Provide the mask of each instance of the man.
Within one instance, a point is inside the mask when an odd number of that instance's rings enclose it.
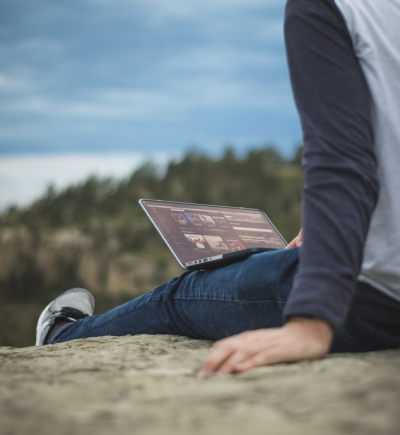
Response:
[[[208,272],[188,272],[151,292],[99,316],[92,316],[94,301],[88,292],[78,288],[64,293],[45,309],[38,323],[37,345],[93,336],[150,333],[182,334],[191,337],[217,340],[199,372],[200,378],[216,372],[221,375],[244,371],[260,365],[324,357],[328,352],[365,351],[400,347],[400,173],[400,40],[396,31],[400,20],[400,0],[288,0],[285,19],[285,36],[292,86],[303,128],[304,150],[303,231],[285,250],[257,254],[242,262]]]

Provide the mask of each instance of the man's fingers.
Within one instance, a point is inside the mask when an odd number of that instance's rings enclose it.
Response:
[[[287,362],[293,358],[285,351],[277,347],[273,347],[265,351],[260,352],[236,364],[234,368],[235,372],[242,372],[256,367],[284,362]]]
[[[217,372],[222,375],[233,373],[232,367],[241,361],[247,358],[255,353],[251,345],[249,346],[248,340],[254,335],[254,331],[247,331],[236,336],[221,340],[214,344],[205,360],[201,369],[197,377],[203,378],[212,373]]]
[[[285,248],[286,249],[288,249],[301,246],[301,239],[300,241],[298,237],[297,237],[291,241]]]
[[[288,249],[296,247],[296,243],[295,240],[293,240],[284,248],[287,249]]]
[[[249,359],[254,356],[257,350],[249,349],[240,349],[242,350],[237,350],[227,359],[223,363],[218,370],[218,374],[222,375],[226,375],[231,374],[237,372],[236,367],[240,363]]]
[[[302,230],[300,230],[299,234],[287,245],[285,249],[288,249],[296,247],[300,247],[302,243]]]
[[[218,342],[213,346],[205,360],[201,369],[197,377],[203,378],[212,373],[217,371],[220,367],[232,354],[235,350],[234,346],[232,346],[222,341]]]
[[[213,373],[218,372],[218,374],[223,375],[231,374],[236,372],[235,367],[238,363],[247,359],[254,355],[260,350],[260,346],[266,346],[260,342],[259,337],[261,330],[257,331],[247,331],[232,337],[221,340],[214,344],[205,360],[201,369],[198,374],[198,378],[203,378]],[[270,329],[268,332],[268,337],[273,340],[275,329]]]
[[[258,344],[257,344],[246,349],[237,350],[228,358],[225,361],[219,368],[218,373],[224,375],[241,372],[248,369],[268,364],[275,364],[293,358],[291,350],[284,346],[277,346],[272,343],[264,344],[261,350]]]

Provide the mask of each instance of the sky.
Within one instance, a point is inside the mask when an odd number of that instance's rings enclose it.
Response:
[[[285,0],[34,0],[0,0],[0,210],[11,204],[26,205],[43,193],[50,183],[60,189],[71,183],[78,182],[93,174],[123,177],[145,160],[150,159],[160,163],[194,148],[217,155],[229,144],[241,152],[251,147],[273,142],[284,154],[289,155],[301,140],[301,131],[291,92],[284,47],[283,24]]]

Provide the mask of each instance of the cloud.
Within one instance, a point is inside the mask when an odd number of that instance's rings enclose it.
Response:
[[[99,5],[110,8],[114,10],[121,10],[125,13],[128,11],[136,11],[140,9],[148,11],[153,14],[157,14],[166,18],[176,17],[180,18],[197,17],[204,13],[220,11],[225,11],[228,9],[233,9],[250,10],[254,8],[268,8],[285,5],[285,0],[193,0],[189,1],[185,0],[175,0],[171,1],[165,0],[86,0],[87,3],[92,4]]]
[[[268,140],[275,134],[277,116],[294,111],[286,67],[282,31],[284,0],[71,0],[67,2],[12,0],[2,16],[4,41],[0,50],[2,65],[0,72],[0,149],[3,153],[44,150],[145,149],[149,147],[184,147],[191,141],[199,142],[203,136],[214,142],[248,136],[249,131],[261,140]],[[259,118],[256,111],[264,111],[261,126],[258,130],[253,120]]]
[[[234,79],[210,73],[205,73],[187,77],[172,78],[167,88],[159,90],[105,88],[94,91],[85,100],[67,98],[60,100],[44,95],[31,96],[15,98],[7,104],[0,105],[0,113],[35,114],[45,115],[48,119],[55,118],[62,118],[125,119],[129,119],[138,121],[155,120],[160,116],[164,119],[178,119],[195,110],[207,109],[212,110],[222,109],[267,108],[292,108],[292,98],[276,81],[273,91],[251,80]]]
[[[38,82],[34,79],[32,75],[33,71],[29,67],[25,66],[20,66],[16,67],[14,66],[7,71],[3,71],[0,75],[0,92],[3,93],[7,97],[17,95],[28,95],[39,91],[38,86]]]
[[[203,46],[191,47],[174,56],[171,56],[165,59],[161,67],[174,72],[184,73],[188,71],[194,72],[199,75],[206,73],[212,73],[218,75],[237,75],[244,70],[251,70],[255,68],[268,68],[285,65],[285,60],[280,53],[267,52],[246,49],[235,49],[229,45],[221,46]]]
[[[283,10],[287,0],[172,0],[86,0],[87,5],[101,9],[114,19],[125,19],[136,20],[140,17],[140,23],[156,31],[174,26],[190,25],[190,27],[203,36],[224,37],[228,35],[232,38],[239,31],[241,37],[247,37],[240,30],[246,30],[250,37],[257,34],[270,41],[277,41],[276,36],[282,37]],[[267,28],[270,32],[261,32]]]
[[[0,90],[13,95],[9,100],[5,99],[0,104],[0,112],[19,114],[40,114],[50,117],[95,118],[99,119],[110,118],[126,118],[142,120],[161,115],[176,118],[186,112],[205,108],[214,109],[219,108],[266,107],[283,103],[282,95],[276,98],[266,82],[249,78],[248,74],[255,71],[263,71],[266,78],[271,71],[285,68],[285,60],[281,53],[267,52],[237,48],[227,45],[203,45],[185,47],[178,52],[160,59],[158,66],[158,79],[156,84],[150,78],[147,86],[134,87],[126,85],[122,87],[108,87],[95,82],[86,90],[74,91],[60,95],[49,92],[39,76],[27,68],[14,69],[12,73],[0,75]]]
[[[152,155],[141,153],[117,153],[113,154],[72,154],[4,156],[0,157],[0,210],[4,210],[8,205],[15,204],[21,206],[26,206],[45,192],[48,185],[53,184],[58,190],[73,184],[83,181],[91,175],[102,177],[110,176],[120,179],[128,175],[141,164],[148,159],[161,166],[165,165],[167,161],[176,156],[165,153],[159,153]]]

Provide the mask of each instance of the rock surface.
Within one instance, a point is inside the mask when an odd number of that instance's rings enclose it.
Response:
[[[383,434],[398,435],[400,431],[400,351],[389,351],[364,354],[333,355],[323,360],[296,364],[263,367],[246,373],[225,378],[212,378],[202,381],[196,380],[195,375],[211,343],[182,337],[141,335],[137,336],[92,338],[36,348],[30,347],[20,349],[7,347],[0,348],[0,433],[6,435],[32,434],[51,435],[129,435],[173,435],[206,435],[325,434]]]

